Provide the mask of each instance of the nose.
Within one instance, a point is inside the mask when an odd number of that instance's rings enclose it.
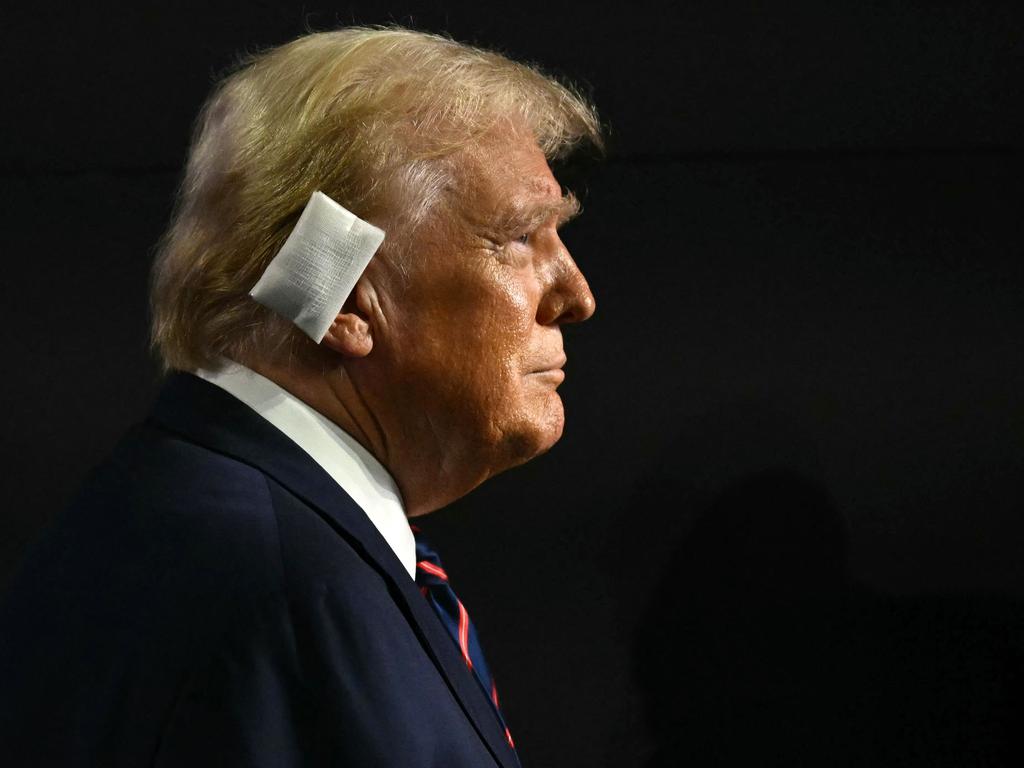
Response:
[[[552,278],[538,308],[538,322],[543,325],[583,322],[592,316],[596,308],[596,301],[583,274],[564,246],[560,246],[558,255],[551,264]]]

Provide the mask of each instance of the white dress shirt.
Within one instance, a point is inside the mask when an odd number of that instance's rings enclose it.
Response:
[[[250,407],[291,439],[331,476],[362,509],[394,552],[411,577],[415,578],[416,559],[415,542],[396,483],[384,466],[351,436],[334,423],[279,385],[236,362],[224,358],[222,369],[217,371],[202,369],[194,371],[196,375],[218,386]]]

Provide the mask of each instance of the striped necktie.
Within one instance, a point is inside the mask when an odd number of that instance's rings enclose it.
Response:
[[[415,580],[421,591],[433,608],[457,645],[466,664],[482,687],[490,700],[505,732],[508,743],[514,749],[512,737],[501,713],[496,686],[488,667],[474,626],[465,608],[450,585],[448,577],[437,554],[426,540],[418,526],[411,526],[416,542],[417,563]]]

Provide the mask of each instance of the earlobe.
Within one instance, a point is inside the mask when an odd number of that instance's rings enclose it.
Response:
[[[374,345],[375,334],[385,322],[379,303],[375,286],[368,275],[364,273],[347,299],[320,344],[345,357],[360,358],[369,355]],[[378,264],[374,259],[368,267],[367,273]]]
[[[320,343],[345,357],[366,357],[373,348],[373,340],[370,327],[366,320],[354,313],[342,311],[338,314]]]

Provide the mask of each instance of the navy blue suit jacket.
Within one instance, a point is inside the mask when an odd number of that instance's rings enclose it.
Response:
[[[170,374],[147,421],[131,430],[104,463],[91,473],[76,499],[33,550],[0,607],[0,760],[4,765],[201,766],[275,766],[516,767],[518,763],[484,691],[462,661],[456,645],[388,545],[362,511],[310,457],[271,424],[225,391],[189,373]]]

